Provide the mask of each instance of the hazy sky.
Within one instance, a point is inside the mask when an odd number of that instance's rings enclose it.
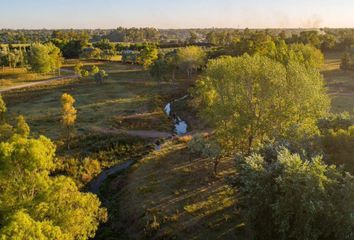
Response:
[[[56,28],[116,28],[117,26],[130,27],[186,28],[226,27],[241,28],[302,27],[354,27],[354,0],[236,0],[0,0],[0,28],[45,28],[49,29]]]

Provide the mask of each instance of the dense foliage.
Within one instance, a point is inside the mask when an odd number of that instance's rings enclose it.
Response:
[[[354,238],[354,221],[353,217],[354,211],[354,187],[353,176],[335,167],[324,164],[319,157],[311,159],[302,159],[298,154],[291,154],[287,149],[281,149],[274,155],[272,150],[265,155],[254,154],[248,157],[239,157],[237,165],[238,170],[237,185],[242,197],[242,202],[247,220],[252,230],[253,239],[319,239],[323,240],[338,239],[348,240]]]
[[[1,228],[0,233],[0,239],[88,239],[94,236],[96,230],[100,222],[105,220],[106,216],[105,210],[100,207],[100,202],[97,197],[89,193],[81,193],[73,181],[69,178],[61,176],[52,176],[51,173],[56,169],[55,158],[55,146],[50,140],[42,136],[36,139],[15,134],[9,139],[0,143],[0,182],[1,186],[0,191],[0,213],[1,217],[0,224]]]
[[[36,44],[32,44],[30,50],[28,54],[28,62],[31,68],[31,70],[36,72],[43,73],[54,72],[60,69],[60,68],[62,64],[62,58],[60,49],[51,43],[47,44],[35,43]]]
[[[317,119],[325,115],[329,107],[329,100],[326,94],[322,77],[316,69],[309,68],[295,61],[291,61],[285,66],[271,59],[257,55],[253,56],[245,55],[237,58],[225,57],[210,61],[207,66],[205,77],[197,83],[195,93],[202,106],[202,113],[216,128],[217,135],[224,146],[249,151],[265,140],[271,140],[275,138],[296,138],[305,134],[310,135],[317,132]]]

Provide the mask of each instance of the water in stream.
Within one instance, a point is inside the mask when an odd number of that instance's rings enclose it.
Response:
[[[186,122],[184,121],[178,116],[174,113],[173,114],[171,103],[170,103],[168,103],[165,107],[164,109],[166,114],[173,119],[175,126],[175,131],[177,135],[181,135],[186,134],[188,130],[188,126]],[[172,103],[183,100],[189,96],[187,95],[183,97],[175,100]]]

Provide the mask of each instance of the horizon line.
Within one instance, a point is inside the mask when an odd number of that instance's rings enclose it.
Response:
[[[311,30],[332,29],[354,29],[354,27],[234,27],[236,28],[230,27],[198,27],[176,28],[161,28],[148,26],[144,27],[124,27],[118,26],[120,27],[112,28],[0,28],[0,30],[115,30],[119,28],[130,29],[134,28],[138,29],[151,28],[159,30],[208,30],[213,29],[220,30],[224,29],[229,30],[243,30],[247,29],[252,30],[293,30],[302,29],[307,30],[305,29]]]

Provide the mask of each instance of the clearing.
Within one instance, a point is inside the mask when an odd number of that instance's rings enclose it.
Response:
[[[345,71],[340,69],[340,65],[341,59],[343,52],[331,52],[325,54],[325,64],[324,68],[322,72],[325,78],[330,95],[332,99],[332,111],[337,113],[345,111],[352,112],[354,109],[354,71]]]

